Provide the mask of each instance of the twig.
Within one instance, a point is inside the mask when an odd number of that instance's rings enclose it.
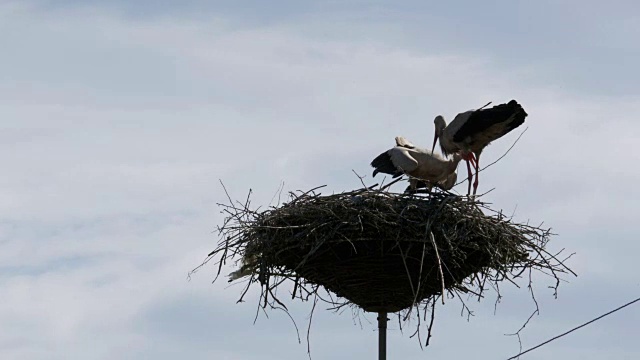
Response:
[[[438,266],[440,274],[442,285],[442,304],[444,305],[445,284],[444,280],[444,276],[442,268],[442,264],[437,245],[434,238],[433,234],[430,230],[429,236],[430,234],[430,239],[434,247],[435,253],[437,258]]]
[[[485,170],[491,166],[495,164],[506,156],[513,148],[528,129],[528,127],[527,126],[520,134],[513,143],[502,156],[499,157],[499,158],[483,168],[478,170],[476,174]],[[468,180],[464,179],[454,185],[455,186],[456,186]]]
[[[432,309],[430,322],[428,326],[428,330],[427,339],[425,345],[425,347],[429,346],[430,340],[432,336],[432,329],[435,317],[436,297],[435,298],[434,296],[433,301],[431,308]]]
[[[504,154],[494,161],[488,165],[482,168],[479,172],[485,170],[491,166],[495,164],[506,156],[513,148],[528,129],[528,127],[521,132],[514,142],[507,150]]]
[[[483,109],[490,105],[492,102],[490,101],[483,106],[476,110],[476,111],[479,110]]]
[[[367,188],[367,186],[364,182],[363,179],[364,177],[359,175],[356,171],[352,169],[352,171],[359,179],[363,187],[363,188]]]
[[[382,191],[388,188],[392,185],[402,180],[402,177],[400,177],[395,180],[380,188],[379,190]]]
[[[316,292],[316,298],[315,296],[313,306],[310,313],[308,326],[307,331],[307,350],[309,358],[311,360],[310,343],[310,332],[312,321],[313,314],[318,301],[317,302],[318,297]]]

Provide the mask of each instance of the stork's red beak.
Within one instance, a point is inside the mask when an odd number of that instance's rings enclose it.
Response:
[[[435,132],[434,137],[434,139],[432,147],[432,153],[434,152],[435,148],[438,138],[438,134],[439,133]]]

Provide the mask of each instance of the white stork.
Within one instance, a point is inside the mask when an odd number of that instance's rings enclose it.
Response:
[[[476,171],[473,187],[473,195],[476,194],[478,184],[479,158],[483,149],[493,141],[498,139],[524,123],[527,114],[521,105],[512,100],[506,104],[501,104],[487,109],[471,110],[458,114],[448,126],[440,114],[434,120],[435,132],[432,152],[435,148],[436,143],[439,139],[442,152],[446,155],[460,152],[467,165],[469,180],[468,194],[471,194],[471,180],[473,176],[470,166],[471,161]]]
[[[454,154],[452,159],[446,160],[441,156],[426,149],[421,149],[416,147],[403,137],[399,136],[395,138],[396,142],[396,146],[384,152],[378,156],[371,162],[371,166],[375,168],[373,172],[373,176],[380,172],[392,175],[393,179],[405,174],[410,176],[410,184],[409,188],[414,190],[418,187],[420,180],[429,183],[422,185],[430,188],[433,184],[444,189],[449,190],[455,183],[456,176],[455,172],[458,164],[462,158],[460,154]]]

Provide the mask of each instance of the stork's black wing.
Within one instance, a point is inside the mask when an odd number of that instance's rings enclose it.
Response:
[[[527,114],[521,105],[515,99],[505,104],[498,105],[491,108],[478,110],[472,113],[469,118],[453,136],[453,142],[460,142],[467,138],[481,133],[490,128],[496,126],[497,133],[494,133],[494,140],[508,133],[522,124],[523,124]]]
[[[373,176],[380,172],[392,175],[392,179],[403,175],[403,172],[397,169],[395,165],[394,165],[388,152],[387,151],[382,153],[378,156],[371,162],[371,166],[375,168],[373,172]]]

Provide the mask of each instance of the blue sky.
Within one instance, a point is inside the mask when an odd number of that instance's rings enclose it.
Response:
[[[0,325],[0,354],[6,359],[172,359],[179,357],[230,359],[306,359],[306,344],[299,344],[289,318],[276,312],[254,324],[255,302],[235,304],[241,289],[222,282],[211,285],[214,267],[205,268],[187,282],[186,273],[200,263],[218,240],[213,230],[223,220],[215,203],[226,200],[217,180],[222,179],[234,197],[244,197],[251,187],[255,204],[267,205],[283,180],[287,191],[328,184],[327,191],[345,191],[360,185],[352,170],[369,175],[369,162],[400,134],[423,146],[429,146],[436,114],[451,119],[456,113],[486,104],[516,99],[527,108],[529,130],[506,158],[482,174],[479,192],[495,188],[486,199],[521,221],[544,222],[558,233],[551,246],[577,252],[571,264],[580,276],[561,287],[557,301],[541,279],[537,290],[542,313],[523,332],[523,346],[531,346],[636,297],[640,290],[635,268],[637,191],[640,175],[634,150],[640,131],[636,117],[640,110],[639,61],[640,6],[633,2],[467,2],[445,3],[336,1],[330,2],[134,2],[128,1],[0,1],[0,161],[5,175],[0,178]],[[394,324],[390,326],[389,357],[411,359],[475,356],[478,360],[506,358],[518,352],[517,340],[503,335],[517,330],[533,309],[526,291],[508,288],[495,316],[492,299],[472,306],[477,315],[468,322],[459,316],[460,306],[451,300],[440,310],[432,345],[424,351]],[[640,310],[633,307],[533,352],[528,358],[636,358],[635,336]],[[321,310],[314,315],[311,342],[313,358],[374,358],[376,347],[375,316],[366,316],[361,328],[348,312],[340,315]],[[518,130],[488,147],[481,159],[487,163],[499,157],[517,137]],[[302,329],[309,307],[302,303],[291,308]]]

